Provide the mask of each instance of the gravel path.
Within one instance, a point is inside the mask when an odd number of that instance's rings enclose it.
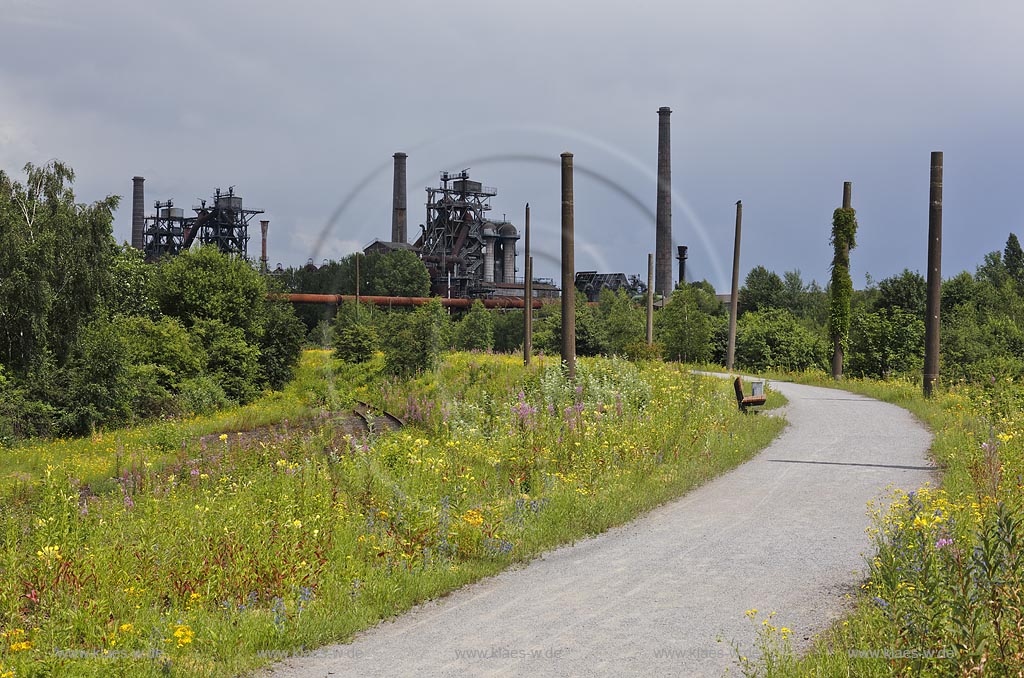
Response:
[[[855,592],[865,569],[867,502],[885,493],[889,485],[911,490],[934,478],[926,453],[932,437],[908,412],[897,407],[841,391],[783,383],[772,384],[790,400],[784,414],[791,424],[774,443],[746,464],[631,523],[582,542],[547,553],[531,563],[467,587],[360,634],[351,644],[330,646],[272,667],[273,678],[319,678],[323,676],[720,676],[733,662],[732,640],[750,651],[756,625],[744,616],[744,610],[777,611],[776,624],[792,628],[797,647],[845,613],[845,594]]]

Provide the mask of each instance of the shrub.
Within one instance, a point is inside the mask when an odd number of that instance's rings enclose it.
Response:
[[[201,320],[196,323],[193,330],[202,342],[208,355],[207,371],[221,387],[229,398],[243,404],[251,401],[258,394],[262,384],[260,364],[260,352],[258,348],[247,343],[241,329],[227,325],[219,320]]]
[[[827,363],[828,349],[824,339],[802,326],[789,311],[781,309],[771,309],[765,311],[743,314],[738,323],[736,345],[736,357],[737,363],[750,370],[793,370],[798,371],[816,368],[824,369]]]
[[[425,305],[406,315],[393,314],[389,319],[389,327],[385,337],[385,367],[387,371],[396,374],[409,374],[432,369],[446,346],[449,332],[449,318],[439,299],[435,298]]]
[[[337,334],[335,342],[335,356],[345,362],[352,363],[361,363],[370,360],[378,348],[379,342],[375,329],[370,325],[349,325],[340,330]]]
[[[469,312],[456,325],[454,333],[454,340],[455,348],[459,350],[477,350],[484,351],[489,350],[493,347],[494,339],[494,325],[492,316],[485,308],[480,300],[474,300]]]
[[[291,305],[285,302],[265,302],[264,329],[260,343],[260,361],[264,377],[273,389],[280,389],[292,377],[299,360],[305,335],[305,327],[302,322],[296,315]]]
[[[212,376],[202,375],[181,382],[178,386],[178,394],[177,399],[180,410],[185,413],[204,414],[229,406],[231,403],[224,390]]]

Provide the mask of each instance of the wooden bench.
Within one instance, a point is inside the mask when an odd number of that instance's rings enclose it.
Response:
[[[766,401],[766,397],[763,391],[763,382],[754,382],[751,396],[744,396],[742,377],[737,376],[734,381],[734,387],[737,403],[739,408],[742,412],[746,413],[748,407],[763,406]]]

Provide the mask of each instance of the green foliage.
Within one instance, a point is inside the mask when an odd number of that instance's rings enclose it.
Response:
[[[261,365],[263,376],[272,388],[278,390],[292,377],[299,360],[306,332],[305,327],[294,311],[290,303],[275,301],[265,301],[264,326],[259,345]]]
[[[378,349],[380,342],[374,326],[367,324],[353,324],[345,326],[336,333],[336,340],[334,354],[337,358],[349,363],[362,363],[370,360]]]
[[[599,295],[599,313],[602,319],[608,341],[608,350],[611,354],[624,356],[634,352],[638,345],[646,346],[646,310],[633,301],[627,292],[621,289],[615,292],[608,289],[602,289]]]
[[[1017,237],[1014,233],[1010,233],[1005,246],[1003,254],[1003,261],[1008,274],[1019,287],[1024,287],[1024,252]]]
[[[710,314],[701,307],[701,300],[706,301],[706,292],[687,285],[674,291],[667,305],[656,313],[654,320],[656,340],[660,346],[660,352],[667,359],[691,362],[706,362],[712,359],[714,349],[714,340],[716,328],[724,319]]]
[[[204,346],[208,357],[207,372],[221,387],[229,398],[243,404],[251,401],[259,394],[262,384],[259,349],[245,341],[245,335],[241,329],[216,319],[200,319],[195,321],[192,329]]]
[[[154,267],[145,263],[143,252],[125,244],[114,248],[110,263],[110,279],[109,284],[103,295],[103,307],[111,316],[138,316],[155,317],[159,312],[156,301],[152,295],[151,281],[154,271]]]
[[[131,416],[132,388],[129,376],[129,347],[124,335],[114,323],[101,315],[84,327],[67,369],[60,373],[60,380],[63,384],[63,398],[58,397],[64,411],[60,424],[60,430],[76,434],[91,432],[100,422],[115,425],[126,423]]]
[[[859,312],[853,317],[850,335],[850,344],[848,356],[849,370],[855,376],[885,378],[894,372],[906,373],[920,370],[923,365],[924,339],[924,323],[922,319],[898,306],[894,306],[890,309],[874,312]]]
[[[244,259],[223,254],[213,247],[208,246],[185,252],[175,257],[163,260],[158,264],[151,281],[152,293],[162,314],[181,320],[188,328],[203,320],[215,320],[241,331],[244,341],[256,346],[264,333],[267,290],[266,282]]]
[[[521,350],[524,342],[524,311],[509,309],[493,309],[494,347],[495,352],[509,353]]]
[[[782,279],[775,273],[767,270],[764,266],[757,266],[750,271],[746,277],[744,284],[739,291],[739,305],[742,313],[781,307],[785,299],[785,286]]]
[[[59,369],[67,362],[80,333],[99,306],[110,281],[109,264],[113,249],[111,233],[112,213],[120,201],[115,195],[87,206],[76,204],[72,187],[74,174],[71,168],[56,160],[43,166],[25,165],[25,183],[17,182],[0,170],[0,360],[16,377],[23,378],[42,369],[48,361]]]
[[[584,294],[574,294],[575,308],[576,352],[577,356],[594,356],[607,353],[609,349],[609,342],[606,328],[598,312],[588,305]],[[562,337],[561,304],[546,304],[534,314],[534,349],[548,355],[560,355]]]
[[[144,316],[118,318],[117,323],[127,346],[127,360],[134,365],[150,365],[155,366],[159,385],[167,389],[175,387],[179,382],[199,375],[206,368],[207,354],[197,336],[189,332],[179,319],[163,316],[156,321]]]
[[[283,276],[286,288],[293,292],[356,295],[356,265],[358,260],[359,276],[359,294],[367,296],[401,296],[424,297],[429,294],[429,275],[422,261],[410,250],[396,250],[384,253],[376,252],[366,255],[360,252],[351,254],[339,261],[327,262],[319,268],[311,264],[297,269],[288,269]]]
[[[230,406],[230,401],[220,384],[210,375],[201,375],[184,381],[179,384],[177,401],[182,412],[187,414],[191,413],[199,415],[211,413],[215,411]]]
[[[493,318],[481,301],[477,300],[472,303],[470,310],[456,325],[454,331],[454,345],[457,350],[470,350],[487,351],[492,349],[494,344],[494,327]]]
[[[878,296],[874,303],[874,311],[893,310],[901,310],[924,322],[926,312],[927,288],[925,278],[919,273],[905,269],[901,274],[881,280],[878,284]]]
[[[739,365],[747,369],[760,371],[773,370],[800,371],[811,369],[823,369],[826,364],[828,350],[823,338],[802,326],[789,310],[771,309],[766,311],[744,314],[738,321],[736,345],[736,360]]]
[[[385,356],[385,367],[389,373],[407,375],[433,370],[443,350],[447,348],[451,321],[439,298],[433,298],[426,304],[407,314],[394,314],[389,318],[387,331],[383,337],[383,345]]]
[[[832,263],[831,293],[828,330],[831,337],[845,344],[848,338],[850,322],[850,306],[853,289],[849,269],[849,251],[856,246],[855,238],[857,226],[855,210],[840,208],[834,211],[832,235],[830,243],[834,248],[834,255]]]

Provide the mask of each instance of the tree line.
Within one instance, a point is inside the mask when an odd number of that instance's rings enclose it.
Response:
[[[83,434],[102,426],[116,426],[157,417],[206,412],[233,403],[247,403],[267,388],[278,388],[290,378],[298,359],[305,333],[289,304],[268,299],[268,282],[246,261],[205,247],[152,265],[144,263],[142,253],[112,238],[113,213],[120,201],[115,195],[90,204],[77,203],[73,191],[74,171],[57,160],[42,166],[27,165],[23,182],[0,172],[0,442],[22,437]]]

